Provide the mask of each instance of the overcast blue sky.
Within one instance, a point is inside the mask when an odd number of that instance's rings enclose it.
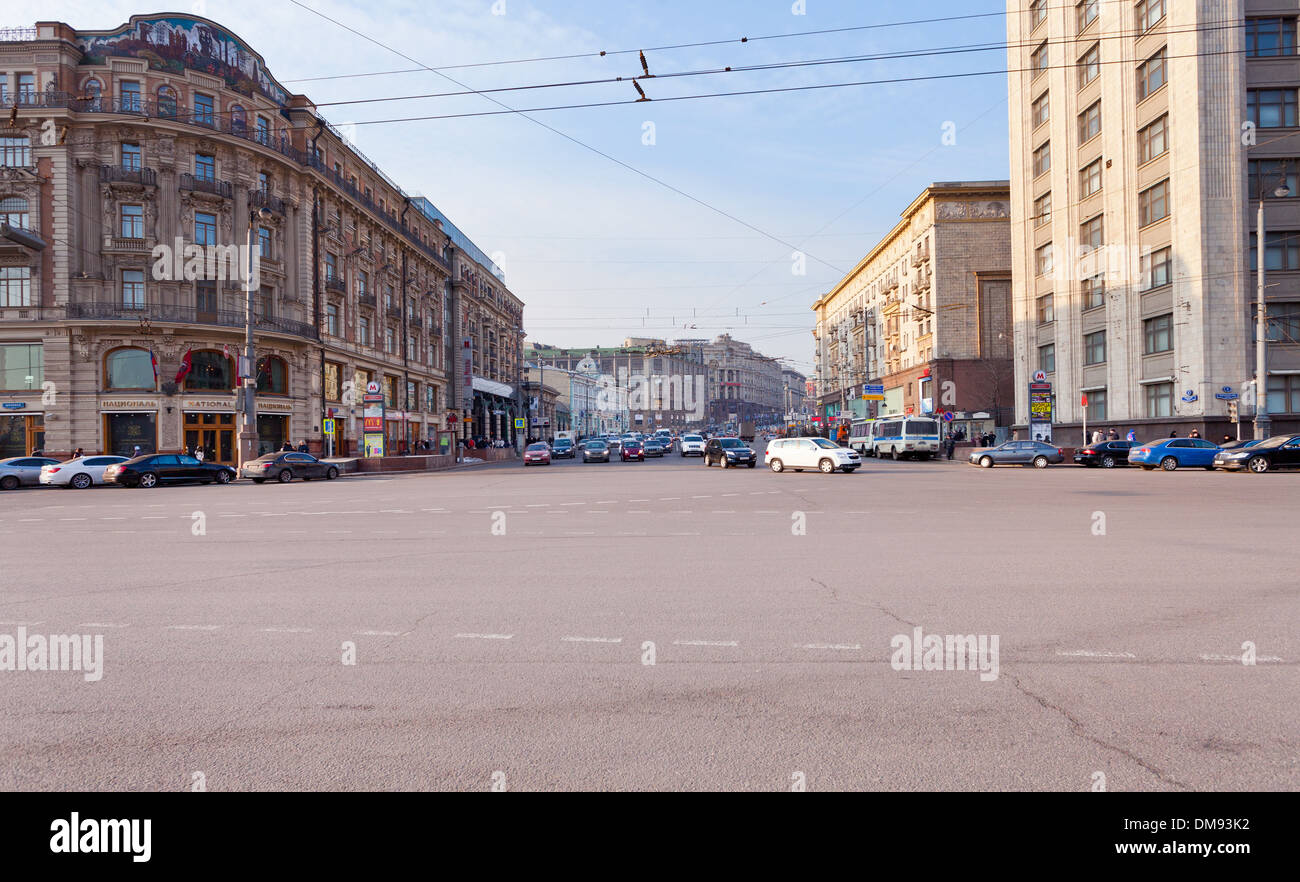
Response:
[[[612,345],[626,336],[710,336],[726,331],[810,371],[812,303],[897,222],[900,212],[930,181],[1007,178],[1006,77],[990,76],[538,113],[536,119],[807,252],[807,275],[793,274],[791,249],[517,115],[355,126],[356,144],[409,192],[427,196],[488,253],[499,254],[511,289],[526,302],[525,325],[532,340],[563,346]],[[658,73],[998,43],[1005,39],[1004,0],[913,2],[850,0],[676,0],[634,3],[621,0],[443,0],[357,4],[301,0],[309,6],[430,67],[720,40],[724,45],[648,52],[651,72]],[[295,82],[303,78],[360,74],[414,67],[411,62],[287,0],[202,0],[151,9],[113,0],[10,0],[4,26],[55,18],[80,29],[115,27],[135,12],[194,11],[230,28],[266,59],[269,70],[289,88],[322,102],[451,91],[461,88],[432,72]],[[1005,52],[1001,50],[647,81],[650,98],[1005,69]],[[636,54],[452,70],[445,73],[475,90],[640,74]],[[323,107],[322,114],[335,123],[501,109],[480,95]],[[635,98],[631,83],[501,93],[498,99],[515,108]],[[733,42],[751,37],[983,13],[987,17],[823,35]],[[943,126],[956,124],[956,145],[942,144]],[[653,123],[654,145],[646,145],[646,123]]]

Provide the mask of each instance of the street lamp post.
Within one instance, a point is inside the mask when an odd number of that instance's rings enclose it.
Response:
[[[253,251],[255,222],[272,218],[268,210],[260,208],[250,212],[246,233],[246,258],[247,262],[245,316],[245,336],[244,371],[240,372],[242,376],[242,422],[239,435],[240,449],[240,466],[258,457],[258,433],[256,423],[256,370],[254,340],[255,308],[254,267],[260,256]]]
[[[1254,438],[1260,441],[1271,436],[1271,420],[1268,410],[1267,339],[1267,314],[1265,294],[1265,261],[1266,251],[1265,228],[1265,203],[1266,195],[1261,178],[1257,219],[1257,296],[1255,393],[1256,403],[1254,425]],[[1274,192],[1274,197],[1283,198],[1289,196],[1291,191],[1285,180]]]

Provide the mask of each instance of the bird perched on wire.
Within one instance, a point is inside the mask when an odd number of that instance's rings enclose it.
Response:
[[[637,81],[633,80],[633,85],[640,96],[637,100],[640,102],[653,100],[648,98],[648,97]]]
[[[640,62],[646,77],[653,76],[648,69],[648,63],[644,51],[639,51]]]

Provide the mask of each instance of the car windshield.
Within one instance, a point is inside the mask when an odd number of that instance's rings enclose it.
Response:
[[[571,446],[572,442],[568,439],[558,439],[555,443],[554,447],[564,447]]]
[[[593,441],[586,444],[586,449],[595,451],[607,449],[606,443],[602,441]]]
[[[741,448],[745,446],[743,442],[738,439],[730,438],[720,440],[721,446],[725,448]]]
[[[818,447],[826,449],[834,449],[839,446],[825,438],[814,438],[813,441]]]
[[[686,435],[683,440],[689,442],[700,442],[704,439],[698,435]]]
[[[527,450],[532,451],[545,451],[549,449],[547,445],[539,442],[528,446]]]

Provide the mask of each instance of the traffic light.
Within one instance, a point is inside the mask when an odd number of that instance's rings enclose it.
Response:
[[[1228,402],[1228,413],[1231,423],[1235,424],[1239,422],[1238,415],[1238,402],[1234,400]]]

